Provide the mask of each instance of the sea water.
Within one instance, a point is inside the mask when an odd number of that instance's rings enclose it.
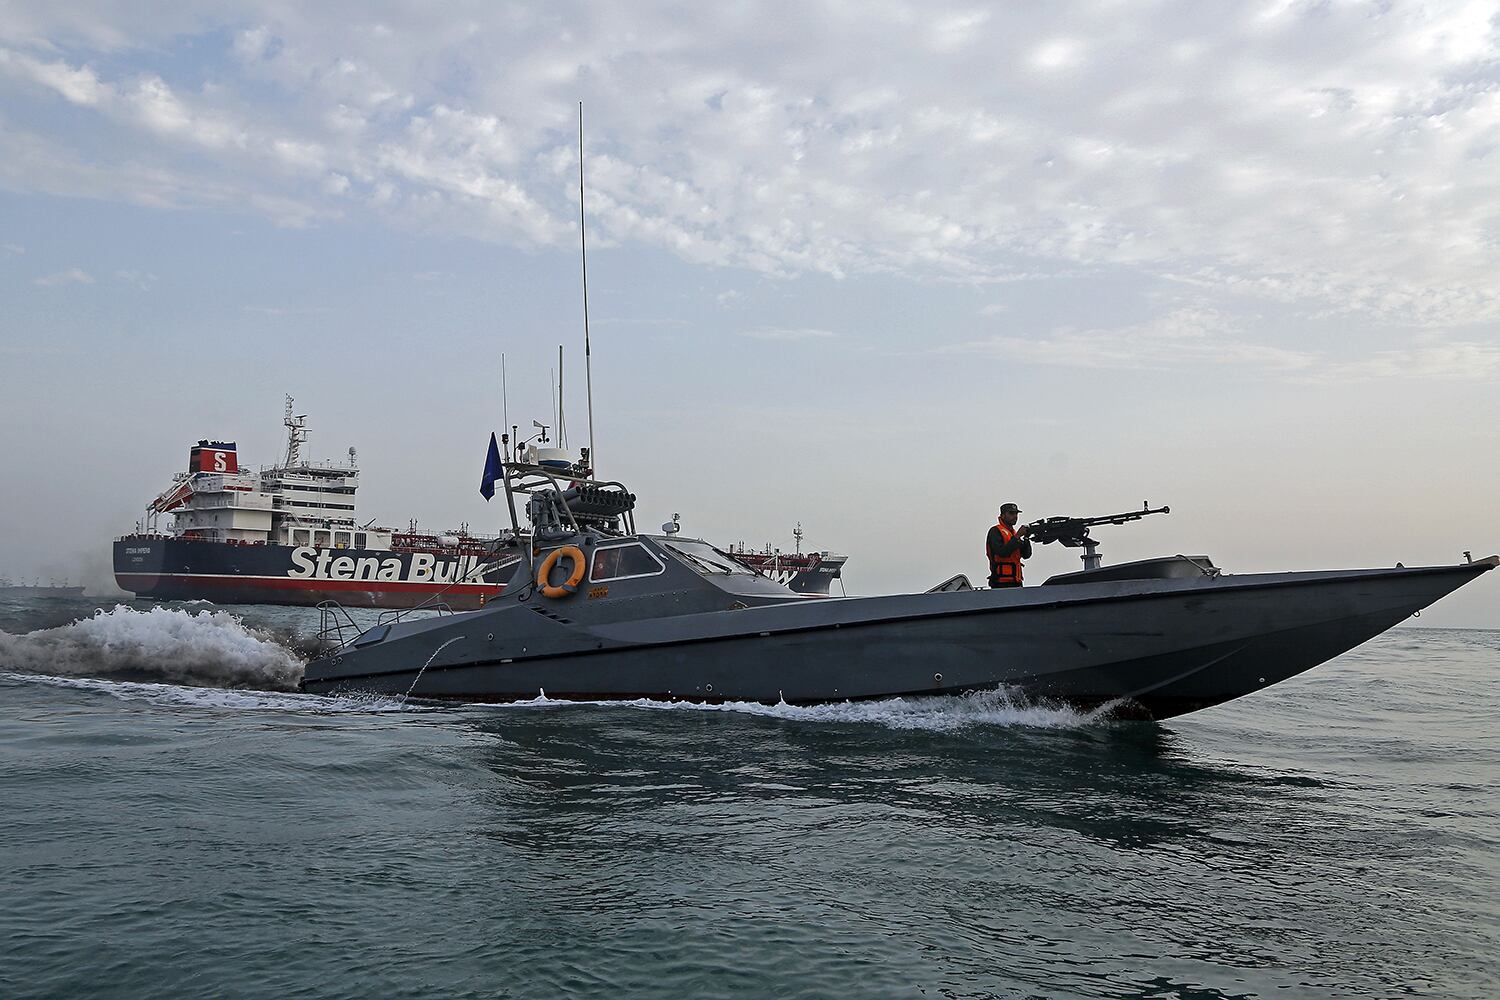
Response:
[[[1500,632],[1399,628],[1304,676],[1231,704],[1162,724],[1131,723],[989,695],[816,707],[533,701],[511,706],[442,706],[390,698],[322,698],[295,691],[315,611],[137,603],[94,610],[87,601],[34,599],[0,608],[0,997],[1155,997],[1500,997]]]

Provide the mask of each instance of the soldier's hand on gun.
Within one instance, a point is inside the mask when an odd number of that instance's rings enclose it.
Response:
[[[1028,537],[1031,533],[1031,526],[1028,524],[1024,524],[1019,526],[1016,532],[1018,536],[1023,538]]]

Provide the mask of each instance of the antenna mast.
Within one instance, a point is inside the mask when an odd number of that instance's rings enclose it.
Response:
[[[591,476],[598,468],[593,426],[591,371],[591,360],[587,284],[585,213],[584,154],[583,104],[580,100],[579,105],[579,177],[580,199],[580,234],[582,265],[583,310],[585,334],[586,387],[589,443],[589,469]]]
[[[559,447],[566,448],[567,444],[565,422],[564,386],[563,365],[564,360],[563,345],[559,345],[559,360],[557,374],[558,413],[558,441]]]
[[[288,429],[289,435],[284,466],[289,467],[297,462],[301,445],[306,442],[307,432],[305,425],[306,415],[293,415],[293,397],[288,394],[285,398],[284,426]]]

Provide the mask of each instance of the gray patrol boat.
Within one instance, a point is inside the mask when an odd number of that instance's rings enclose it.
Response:
[[[1206,557],[1173,556],[1102,567],[1084,521],[1053,528],[1048,539],[1086,547],[1085,568],[1027,588],[975,590],[960,576],[926,593],[829,599],[798,595],[703,541],[681,537],[669,523],[661,534],[639,534],[634,523],[635,497],[620,483],[590,479],[586,457],[574,466],[557,467],[520,460],[505,463],[503,478],[514,537],[530,541],[504,594],[477,611],[417,618],[404,612],[362,631],[334,605],[323,608],[328,648],[305,668],[304,689],[313,693],[372,692],[465,701],[657,699],[805,704],[1006,689],[1022,697],[1091,709],[1107,705],[1116,716],[1161,719],[1219,704],[1286,680],[1362,643],[1500,564],[1497,556],[1446,566],[1234,575],[1223,573]],[[520,526],[516,504],[523,498],[531,529]]]

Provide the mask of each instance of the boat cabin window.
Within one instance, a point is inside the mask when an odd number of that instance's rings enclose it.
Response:
[[[350,532],[341,532],[334,532],[335,543],[335,547],[340,548],[345,548],[349,547],[350,541]]]
[[[723,575],[756,575],[755,571],[705,542],[689,540],[662,541],[665,547],[683,558],[684,562],[701,574],[706,576]]]
[[[316,547],[330,547],[329,537],[331,532],[325,531],[314,531],[312,544]]]
[[[294,530],[292,534],[292,544],[299,546],[307,546],[309,543],[309,532],[305,530]]]
[[[358,549],[365,549],[367,542],[367,535],[363,532],[356,532],[354,536],[354,547]]]
[[[590,571],[590,581],[597,582],[661,574],[665,566],[641,544],[628,544],[602,547],[595,550]]]

